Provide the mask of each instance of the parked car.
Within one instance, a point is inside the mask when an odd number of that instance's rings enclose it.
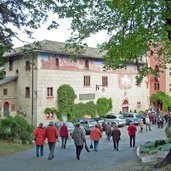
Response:
[[[93,128],[94,128],[97,123],[98,122],[94,119],[80,119],[76,121],[81,123],[80,124],[85,130],[86,134],[90,134],[90,133],[92,129]]]
[[[141,117],[138,113],[124,113],[122,114],[126,120],[126,124],[128,125],[132,122],[134,122],[135,125],[138,125],[140,122],[142,118]]]
[[[126,125],[126,119],[122,116],[124,115],[118,114],[110,113],[105,116],[105,121],[111,124],[116,124],[120,127]]]
[[[71,135],[72,135],[74,128],[74,124],[71,122],[67,121],[64,123],[66,123],[68,130],[70,134]],[[60,128],[64,122],[57,122],[59,121],[55,122],[55,126],[57,127],[59,132],[60,132]]]

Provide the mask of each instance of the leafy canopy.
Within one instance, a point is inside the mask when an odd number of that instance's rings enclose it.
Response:
[[[71,27],[73,31],[72,37],[67,41],[74,44],[77,51],[79,51],[78,46],[75,45],[80,45],[82,51],[83,44],[83,40],[91,35],[96,33],[102,30],[106,30],[111,37],[109,41],[103,43],[100,47],[107,52],[105,58],[105,69],[114,69],[125,68],[131,63],[135,63],[139,74],[137,77],[137,83],[141,82],[144,76],[158,72],[146,65],[141,65],[142,63],[147,61],[146,53],[151,46],[156,48],[155,54],[159,54],[155,57],[158,62],[159,68],[165,68],[166,63],[170,62],[170,57],[171,51],[170,47],[171,33],[171,1],[169,0],[124,0],[95,0],[91,1],[87,0],[60,0],[58,6],[56,10],[58,13],[60,18],[72,18],[72,22]],[[163,54],[165,57],[163,60]]]
[[[70,47],[74,47],[77,53],[83,52],[83,47],[87,45],[83,44],[83,40],[96,33],[102,30],[106,30],[111,37],[109,41],[104,43],[99,47],[106,52],[106,56],[104,57],[106,69],[113,69],[126,68],[131,62],[136,64],[139,75],[137,75],[137,83],[141,82],[144,76],[151,74],[156,74],[161,69],[166,67],[166,63],[170,62],[171,50],[170,46],[171,34],[171,0],[92,0],[94,1],[86,0],[35,0],[37,1],[31,0],[0,0],[0,13],[1,17],[0,26],[0,56],[5,52],[12,48],[12,37],[17,37],[17,34],[13,28],[19,29],[24,28],[26,33],[31,37],[32,35],[32,29],[38,29],[42,23],[46,22],[48,18],[48,12],[58,15],[59,18],[72,18],[71,28],[73,31],[72,36],[68,41]],[[151,46],[161,48],[156,48],[155,54],[155,59],[159,61],[158,65],[160,69],[156,71],[147,65],[141,65],[147,59],[145,54]],[[58,25],[57,20],[51,23],[48,29],[57,28]],[[75,54],[72,48],[71,54]],[[162,58],[164,54],[165,58]]]

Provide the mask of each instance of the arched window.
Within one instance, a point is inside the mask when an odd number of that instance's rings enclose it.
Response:
[[[4,116],[8,116],[10,114],[9,109],[9,104],[10,103],[6,102],[4,104],[4,113],[3,111]]]

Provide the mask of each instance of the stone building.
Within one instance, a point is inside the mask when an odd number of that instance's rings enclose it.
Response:
[[[51,120],[57,120],[56,115],[49,116],[44,113],[44,109],[47,107],[53,107],[57,108],[57,90],[60,85],[65,84],[69,84],[74,90],[77,96],[75,103],[81,102],[84,103],[91,100],[95,101],[101,97],[112,98],[113,107],[112,111],[115,113],[119,113],[121,111],[139,111],[147,109],[149,106],[149,87],[147,82],[145,79],[140,86],[136,85],[135,77],[137,73],[136,67],[134,64],[130,64],[127,69],[111,70],[104,71],[103,54],[96,48],[87,48],[84,54],[75,61],[72,61],[68,54],[65,51],[65,44],[57,42],[44,40],[40,42],[40,46],[34,46],[34,53],[31,51],[24,51],[20,48],[15,49],[15,51],[5,55],[6,61],[4,66],[6,74],[6,78],[0,81],[0,111],[1,117],[11,114],[13,115],[19,112],[26,116],[29,122],[38,125],[40,121],[46,124]]]

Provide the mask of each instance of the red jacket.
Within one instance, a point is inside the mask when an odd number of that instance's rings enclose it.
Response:
[[[137,130],[135,125],[134,124],[130,124],[132,125],[129,125],[127,131],[128,129],[128,133],[130,136],[135,135]]]
[[[66,125],[64,123],[60,128],[60,136],[63,137],[68,137],[68,129]]]
[[[102,134],[100,130],[98,129],[100,128],[93,128],[91,131],[90,135],[90,139],[94,141],[99,141],[99,140],[102,136]]]
[[[45,130],[46,129],[42,128],[39,127],[35,129],[34,132],[33,132],[36,137],[36,140],[35,141],[37,145],[44,145],[45,137]]]
[[[49,125],[45,130],[45,135],[47,138],[49,143],[50,142],[56,142],[56,138],[57,139],[59,135],[58,131],[56,127],[52,125]]]

